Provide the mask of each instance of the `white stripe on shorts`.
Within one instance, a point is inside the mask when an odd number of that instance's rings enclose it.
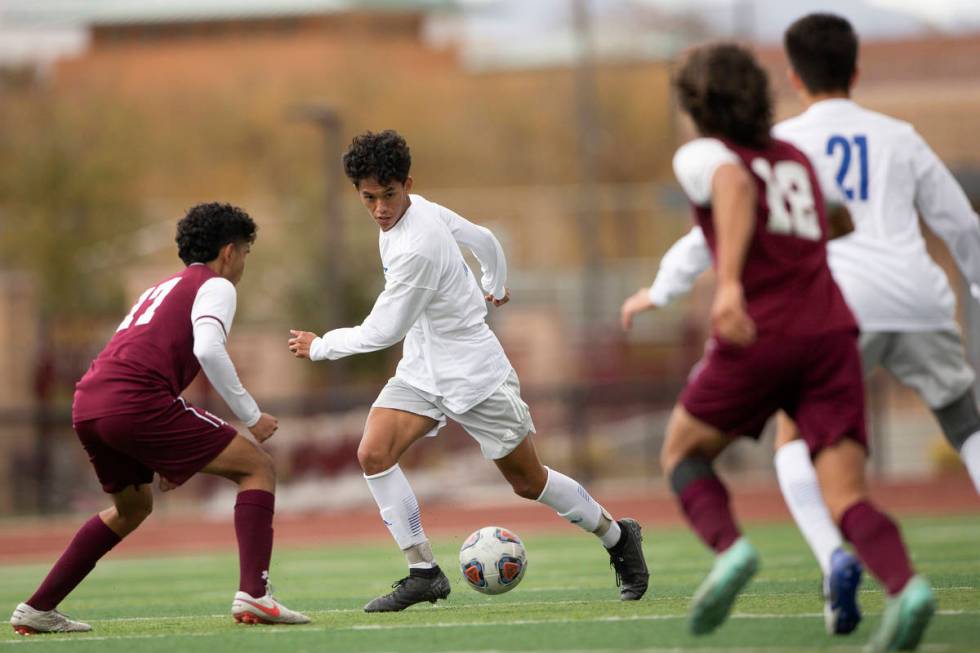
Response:
[[[182,397],[178,397],[178,399],[183,405],[185,410],[190,412],[195,416],[216,428],[219,428],[224,422],[218,418],[206,412],[203,414],[193,407],[188,405]]]

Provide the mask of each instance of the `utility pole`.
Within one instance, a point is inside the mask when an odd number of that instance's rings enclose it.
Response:
[[[576,214],[576,222],[583,261],[582,310],[583,325],[587,333],[593,329],[599,296],[600,251],[599,246],[599,184],[600,126],[594,45],[592,31],[592,20],[587,0],[572,0],[573,16],[578,54],[575,68],[574,87],[575,112],[579,144],[578,160],[579,166],[579,198]]]
[[[346,268],[344,264],[345,232],[340,199],[341,163],[341,132],[342,122],[336,110],[326,105],[310,104],[297,106],[290,109],[288,115],[293,120],[312,123],[320,132],[322,140],[322,155],[324,199],[323,203],[324,237],[323,246],[324,260],[321,272],[321,285],[325,302],[325,324],[329,329],[347,325]],[[333,382],[342,383],[346,376],[346,360],[332,362],[330,377]]]
[[[600,300],[599,195],[600,122],[599,117],[595,54],[592,30],[592,19],[587,0],[571,0],[577,57],[574,75],[574,101],[578,137],[579,189],[575,216],[582,256],[581,319],[580,339],[587,341],[594,335],[598,305]],[[578,477],[586,481],[594,475],[593,462],[588,454],[589,424],[589,386],[592,374],[592,361],[587,354],[583,371],[586,377],[584,385],[579,385],[569,398],[570,406],[569,424],[575,444],[572,462]]]

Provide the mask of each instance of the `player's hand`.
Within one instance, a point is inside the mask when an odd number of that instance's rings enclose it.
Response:
[[[649,297],[649,288],[641,288],[625,300],[621,308],[621,324],[624,331],[628,331],[631,329],[634,317],[638,314],[651,309],[655,309],[656,305],[652,303]]]
[[[288,347],[291,353],[297,358],[309,358],[311,345],[314,339],[318,337],[315,333],[295,330],[290,330],[290,333],[293,337],[288,340]]]
[[[510,298],[509,290],[505,288],[505,293],[503,297],[498,299],[493,296],[493,294],[486,294],[485,298],[487,302],[491,302],[495,307],[499,307],[509,302]]]
[[[273,416],[266,413],[262,413],[258,421],[248,429],[260,444],[271,437],[278,430],[278,419]]]
[[[159,489],[163,492],[168,492],[180,486],[179,484],[173,482],[161,475],[159,475]]]
[[[747,313],[743,289],[740,283],[735,282],[718,285],[713,304],[711,314],[712,325],[718,337],[733,344],[741,346],[747,346],[755,340],[756,332],[755,324]]]

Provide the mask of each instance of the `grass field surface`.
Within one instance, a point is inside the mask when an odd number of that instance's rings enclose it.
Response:
[[[234,624],[228,610],[237,584],[237,559],[233,551],[218,555],[114,558],[110,555],[60,608],[66,613],[93,625],[93,633],[18,637],[7,625],[0,635],[0,651],[189,652],[478,651],[860,651],[876,625],[884,602],[877,584],[867,576],[860,597],[867,616],[855,636],[832,638],[824,633],[818,570],[796,529],[789,525],[748,526],[745,531],[762,555],[762,570],[737,603],[732,618],[712,635],[695,638],[687,633],[686,616],[690,595],[711,566],[711,555],[685,528],[645,529],[645,545],[652,586],[642,602],[620,603],[608,559],[595,540],[569,528],[562,534],[525,536],[530,566],[520,587],[497,597],[482,596],[466,587],[456,566],[458,541],[446,539],[434,541],[437,555],[454,585],[449,600],[393,614],[366,615],[360,607],[405,573],[401,557],[388,541],[372,540],[363,544],[275,550],[272,573],[279,599],[313,618],[308,626],[242,626]],[[921,647],[926,651],[980,651],[980,521],[975,514],[958,517],[905,519],[901,521],[917,567],[934,585],[940,609]],[[0,604],[5,616],[36,587],[50,564],[0,565]]]

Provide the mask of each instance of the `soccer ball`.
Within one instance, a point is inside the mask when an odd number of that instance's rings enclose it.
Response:
[[[460,551],[460,567],[464,578],[470,587],[479,592],[493,595],[507,592],[517,586],[523,577],[527,566],[527,554],[519,537],[511,531],[501,527],[487,526],[472,533],[464,542]]]

